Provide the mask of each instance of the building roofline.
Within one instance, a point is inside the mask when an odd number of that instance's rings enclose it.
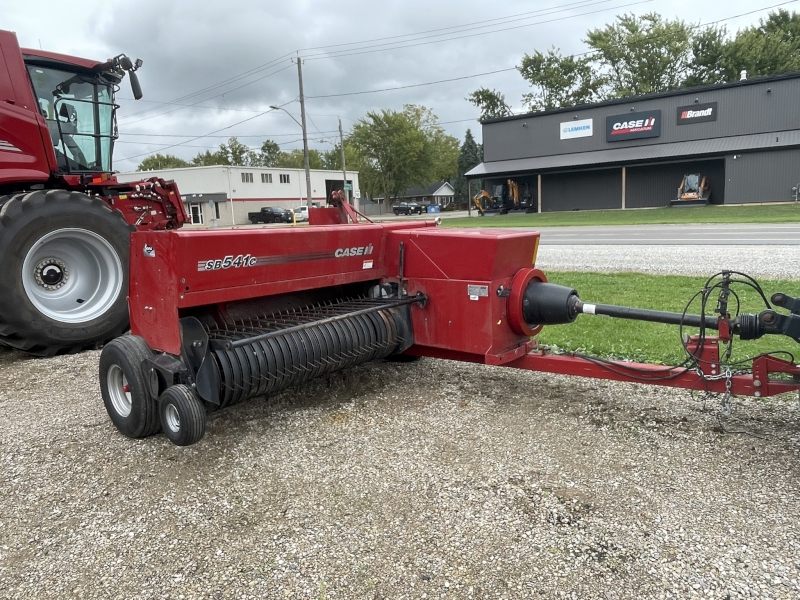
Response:
[[[156,173],[166,171],[191,171],[205,169],[242,169],[254,171],[271,171],[294,172],[304,173],[305,168],[275,167],[248,166],[230,165],[198,165],[200,166],[181,167],[157,169],[153,169],[144,171],[120,171],[119,173],[129,174],[138,173]],[[335,173],[342,174],[342,170],[320,169],[315,169],[311,168],[309,172],[328,173]],[[349,178],[353,174],[358,174],[360,171],[348,170],[347,174]]]
[[[740,81],[692,87],[622,98],[617,98],[594,103],[589,103],[534,112],[479,121],[483,125],[563,113],[573,112],[602,107],[626,104],[633,101],[638,102],[703,92],[716,91],[777,81],[787,80],[800,78],[800,71],[775,75],[756,77]]]

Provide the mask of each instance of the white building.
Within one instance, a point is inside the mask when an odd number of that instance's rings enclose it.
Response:
[[[307,202],[305,173],[304,169],[225,166],[207,166],[121,173],[117,175],[119,182],[131,182],[155,176],[168,180],[176,181],[193,224],[228,226],[248,223],[247,213],[259,211],[262,206],[279,206],[291,209]],[[323,207],[333,191],[343,189],[343,176],[341,171],[311,170],[310,174],[313,202]],[[347,181],[354,191],[347,191],[350,198],[359,198],[358,172],[347,171]]]

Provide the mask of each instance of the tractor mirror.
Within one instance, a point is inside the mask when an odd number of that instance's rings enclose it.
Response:
[[[126,56],[122,55],[119,60],[119,64],[122,69],[127,71],[131,69],[133,65],[132,64],[131,59]]]
[[[135,72],[132,70],[128,72],[130,79],[131,87],[133,95],[135,100],[140,100],[143,96],[142,90],[139,82],[138,77]]]

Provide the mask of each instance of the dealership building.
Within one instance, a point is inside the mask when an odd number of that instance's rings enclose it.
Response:
[[[517,183],[520,197],[541,212],[592,209],[626,209],[667,206],[675,200],[684,174],[702,173],[707,179],[712,204],[739,204],[795,201],[794,187],[800,186],[800,72],[629,98],[483,121],[484,162],[466,174],[472,180],[479,179],[489,195],[508,194],[509,180]]]

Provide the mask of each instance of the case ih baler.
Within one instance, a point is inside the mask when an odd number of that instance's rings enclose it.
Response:
[[[100,362],[100,381],[104,402],[114,424],[129,437],[143,437],[163,430],[171,441],[182,446],[197,442],[205,433],[206,413],[360,363],[395,355],[436,357],[523,369],[680,387],[703,391],[764,396],[800,389],[800,367],[767,354],[754,359],[751,372],[733,375],[720,354],[720,344],[735,335],[751,340],[766,334],[787,335],[800,342],[800,300],[776,293],[771,301],[789,312],[780,313],[770,307],[758,314],[727,315],[731,275],[707,286],[704,301],[718,291],[717,316],[683,314],[586,303],[572,289],[549,283],[535,264],[540,234],[507,230],[443,229],[432,223],[358,223],[350,206],[340,204],[337,208],[311,209],[311,227],[270,229],[141,231],[131,234],[130,313],[132,334],[118,338],[104,348]],[[554,355],[537,346],[535,336],[544,325],[570,323],[581,313],[655,321],[700,328],[700,332],[686,340],[688,360],[676,367],[617,362],[576,355]]]

